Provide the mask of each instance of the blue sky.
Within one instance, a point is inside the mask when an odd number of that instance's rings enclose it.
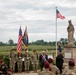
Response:
[[[68,20],[72,20],[72,23],[74,26],[76,30],[76,2],[75,0],[0,0],[0,32],[1,36],[0,37],[0,41],[4,42],[8,42],[9,39],[13,39],[14,42],[17,42],[18,40],[18,38],[19,28],[21,24],[22,32],[24,32],[26,25],[27,27],[29,39],[29,43],[30,42],[43,39],[45,41],[55,41],[56,30],[55,26],[56,28],[56,11],[55,7],[57,7],[60,12],[64,17],[65,15],[65,19],[64,20],[58,19],[57,20],[57,40],[59,40],[61,38],[67,38],[67,32]],[[74,38],[76,38],[76,31],[74,33]]]

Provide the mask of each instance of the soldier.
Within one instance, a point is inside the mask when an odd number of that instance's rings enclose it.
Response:
[[[30,54],[28,53],[28,49],[25,49],[24,61],[25,68],[25,72],[29,72],[30,62]]]
[[[44,63],[45,70],[43,71],[38,72],[38,75],[56,75],[51,71],[49,71],[49,63],[47,62]]]
[[[0,62],[1,66],[0,67],[0,75],[7,75],[7,71],[8,67],[7,66],[2,59]]]
[[[60,75],[60,72],[58,68],[54,65],[53,64],[53,59],[51,58],[49,58],[48,61],[50,65],[51,69],[52,72],[56,75]]]
[[[76,75],[76,73],[72,72],[71,73],[70,75]]]
[[[75,74],[76,75],[76,71],[75,62],[73,58],[69,59],[69,62],[67,68],[66,66],[62,73],[62,75],[74,75]]]
[[[12,49],[10,53],[10,67],[13,71],[14,73],[15,71],[15,66],[16,58],[16,54],[14,53],[14,49]]]
[[[35,49],[34,51],[33,49],[33,56],[32,54],[31,59],[33,67],[33,71],[36,72],[37,72],[38,64],[38,54]]]
[[[18,67],[18,72],[21,73],[22,71],[22,56],[23,58],[22,53],[18,53],[17,55],[17,59],[18,63],[17,61]]]

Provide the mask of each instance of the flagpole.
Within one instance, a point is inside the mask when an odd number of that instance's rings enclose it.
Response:
[[[57,15],[56,17],[56,57],[57,55]],[[57,11],[57,6],[56,9]],[[56,14],[57,14],[57,13],[56,12]]]

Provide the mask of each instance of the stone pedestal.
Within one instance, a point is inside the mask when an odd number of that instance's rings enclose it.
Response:
[[[64,62],[67,63],[68,63],[69,59],[70,58],[74,58],[75,62],[76,65],[76,46],[70,46],[66,45],[68,46],[64,46]]]

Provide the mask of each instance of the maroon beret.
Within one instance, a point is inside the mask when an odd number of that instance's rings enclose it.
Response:
[[[53,63],[53,59],[51,58],[49,58],[48,61],[49,63]]]
[[[0,60],[0,63],[4,62],[2,61],[4,60]]]
[[[74,64],[75,64],[75,62],[73,58],[70,58],[69,61],[70,62]]]
[[[33,50],[34,53],[36,50]]]
[[[8,69],[8,71],[12,71],[12,69]]]
[[[50,66],[48,62],[45,62],[44,65],[45,68],[49,68]]]

